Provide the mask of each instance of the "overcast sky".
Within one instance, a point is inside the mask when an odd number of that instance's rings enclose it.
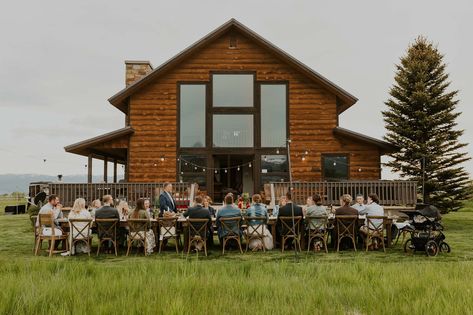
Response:
[[[235,18],[262,36],[356,96],[360,101],[341,116],[340,126],[379,138],[385,133],[381,112],[394,76],[394,65],[405,52],[408,44],[421,34],[438,44],[439,50],[444,54],[453,89],[460,89],[458,110],[464,113],[459,118],[459,127],[467,130],[461,141],[473,143],[473,43],[471,33],[473,29],[473,1],[344,1],[203,1],[103,1],[4,1],[0,13],[0,173],[81,174],[85,172],[86,158],[63,152],[65,146],[124,126],[124,115],[106,101],[109,97],[124,87],[124,59],[149,60],[156,67],[231,18]],[[95,163],[93,172],[102,173],[102,163]],[[473,174],[473,161],[465,165],[469,172]],[[468,152],[473,156],[473,146],[469,145]],[[391,178],[387,171],[382,173],[385,178]]]

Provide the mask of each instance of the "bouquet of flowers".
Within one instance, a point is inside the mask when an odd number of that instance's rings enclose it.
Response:
[[[251,206],[250,201],[249,193],[243,193],[238,199],[238,207],[240,210],[247,209]]]

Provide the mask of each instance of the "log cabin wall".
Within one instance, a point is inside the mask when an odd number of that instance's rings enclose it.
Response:
[[[373,145],[340,140],[333,135],[333,128],[338,125],[336,96],[279,59],[270,52],[242,34],[229,32],[218,38],[180,64],[138,91],[129,98],[129,125],[136,131],[130,138],[128,157],[129,167],[128,181],[133,182],[153,182],[176,181],[177,153],[177,81],[210,81],[209,71],[256,71],[256,80],[261,81],[287,80],[289,84],[289,130],[291,141],[291,159],[294,181],[309,181],[320,180],[322,176],[321,165],[321,153],[348,153],[350,164],[350,179],[380,179],[380,153],[377,147]],[[237,48],[229,48],[230,38],[237,40]],[[309,154],[304,162],[300,157],[307,149]]]

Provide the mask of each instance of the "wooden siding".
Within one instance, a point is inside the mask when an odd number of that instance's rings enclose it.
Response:
[[[294,180],[305,181],[321,180],[321,153],[344,153],[350,156],[350,179],[380,179],[379,151],[376,146],[359,143],[344,143],[333,135],[332,129],[337,126],[336,96],[329,92],[277,58],[272,54],[241,34],[237,34],[237,49],[228,48],[231,34],[227,33],[194,54],[181,64],[131,96],[129,100],[129,124],[135,131],[130,139],[129,150],[129,182],[147,182],[176,181],[177,152],[177,81],[209,81],[209,71],[256,71],[257,81],[266,81],[285,80],[289,81],[289,120],[290,136],[292,140],[291,153]],[[304,162],[300,157],[308,149],[309,155]],[[165,160],[160,160],[164,154]]]

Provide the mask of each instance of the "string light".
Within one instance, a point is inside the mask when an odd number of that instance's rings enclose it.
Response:
[[[157,164],[156,163],[153,164],[156,168]]]
[[[278,148],[276,151],[276,154],[279,154],[280,152]]]
[[[238,165],[237,171],[240,171],[240,167]]]
[[[217,170],[214,171],[216,175],[218,172]]]
[[[302,161],[305,161],[306,158],[304,157],[306,156],[302,156]]]
[[[228,172],[226,168],[224,172],[227,173]]]
[[[161,156],[161,161],[164,162],[165,161],[165,157],[163,156]]]
[[[250,162],[248,166],[251,168],[252,166],[252,164]]]

